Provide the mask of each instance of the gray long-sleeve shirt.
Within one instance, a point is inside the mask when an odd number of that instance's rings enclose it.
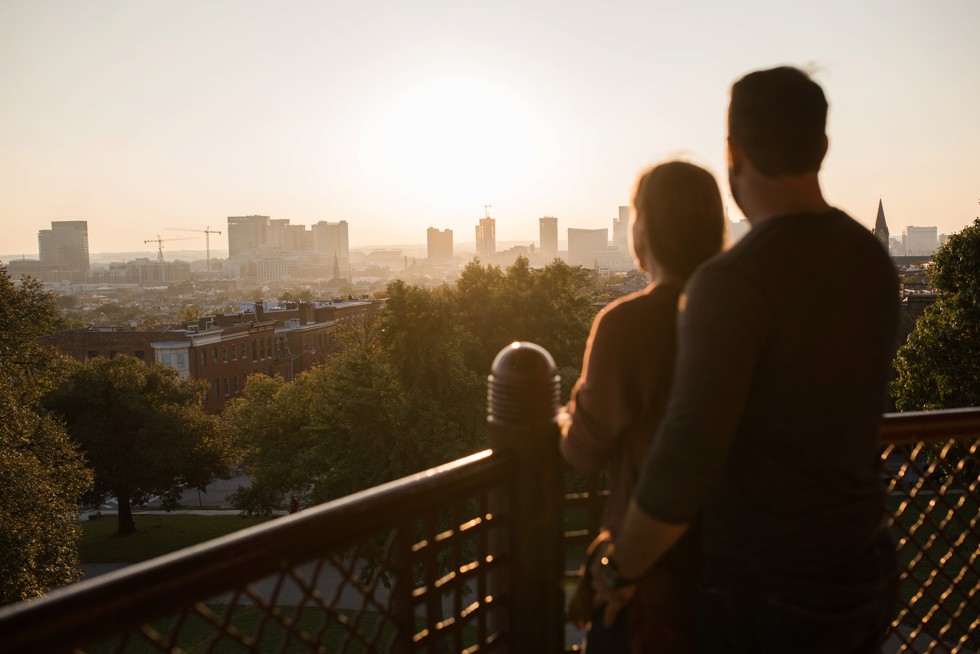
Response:
[[[736,246],[705,264],[691,280],[679,319],[677,361],[671,399],[637,486],[636,501],[649,514],[666,522],[685,523],[703,511],[704,549],[707,557],[743,561],[785,570],[812,569],[847,560],[869,544],[880,527],[885,497],[879,470],[878,432],[898,322],[899,298],[897,276],[887,253],[865,228],[837,210],[817,215],[805,214],[776,217],[755,228]]]

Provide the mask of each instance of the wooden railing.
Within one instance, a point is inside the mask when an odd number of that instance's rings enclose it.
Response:
[[[506,348],[495,362],[489,390],[489,436],[492,449],[415,475],[169,555],[52,592],[48,597],[0,610],[0,652],[489,652],[561,652],[574,643],[565,643],[562,572],[577,563],[582,545],[598,525],[604,495],[596,482],[564,478],[557,448],[557,378],[551,356],[534,345]],[[883,652],[973,652],[979,649],[977,598],[980,409],[885,415],[883,437],[891,522],[904,566],[902,604]]]

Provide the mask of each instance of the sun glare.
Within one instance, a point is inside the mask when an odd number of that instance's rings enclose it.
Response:
[[[374,161],[363,161],[390,191],[421,205],[460,205],[478,204],[487,198],[518,194],[527,182],[534,152],[533,131],[530,116],[521,99],[504,88],[482,80],[459,75],[414,82],[383,104],[368,128],[369,147],[364,150]]]

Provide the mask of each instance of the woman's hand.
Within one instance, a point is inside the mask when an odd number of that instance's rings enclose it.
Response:
[[[592,561],[591,568],[592,586],[595,593],[594,602],[596,607],[605,605],[603,620],[604,627],[612,627],[620,611],[631,602],[636,593],[636,582],[618,578],[618,571],[612,558],[614,547],[611,541],[607,540],[600,544]]]

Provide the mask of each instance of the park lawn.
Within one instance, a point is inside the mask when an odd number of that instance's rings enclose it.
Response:
[[[306,653],[312,650],[281,623],[288,622],[294,629],[304,632],[325,651],[363,652],[388,651],[394,634],[393,624],[376,611],[357,612],[349,610],[326,611],[319,607],[305,607],[297,616],[297,608],[288,606],[276,607],[276,617],[267,621],[264,609],[252,606],[209,605],[208,608],[220,622],[232,625],[239,636],[252,642],[255,649],[262,652]],[[169,644],[171,638],[180,651],[195,654],[199,652],[234,653],[244,651],[240,642],[194,612],[190,612],[179,623],[172,617],[155,621],[149,626]],[[129,654],[149,654],[160,651],[160,647],[151,643],[144,634],[134,630],[124,649]],[[91,654],[101,654],[119,651],[120,637],[85,649]],[[468,625],[462,628],[461,640],[464,647],[476,643],[477,631],[476,625]],[[444,641],[453,650],[453,636],[447,635]],[[417,619],[416,630],[421,630],[425,623]],[[179,630],[179,635],[172,634],[175,624]]]
[[[898,539],[907,534],[910,528],[922,521],[916,528],[915,541],[921,543],[936,538],[935,548],[919,562],[920,548],[910,541],[900,550],[899,557],[903,568],[915,563],[913,570],[900,586],[900,606],[912,606],[904,621],[912,626],[922,623],[926,633],[936,637],[953,615],[958,613],[955,622],[941,638],[948,642],[955,642],[965,635],[967,647],[976,648],[980,642],[968,626],[980,619],[980,608],[968,592],[980,585],[980,573],[963,562],[980,552],[980,535],[968,528],[969,523],[980,518],[980,503],[973,497],[958,498],[954,495],[946,499],[951,502],[963,502],[956,509],[957,519],[945,525],[941,532],[937,531],[935,522],[945,517],[947,507],[941,504],[933,511],[927,506],[932,496],[923,496],[908,505],[899,519],[901,527],[893,531]],[[888,501],[890,510],[895,511],[906,498],[902,496],[891,495]],[[949,556],[942,573],[936,573],[935,562],[944,556]],[[962,542],[955,549],[958,555],[950,555],[950,544],[962,538]],[[930,588],[923,597],[913,600],[928,583]],[[949,577],[960,577],[955,588],[950,588]],[[923,513],[931,514],[931,519],[923,519]],[[945,597],[939,597],[948,591]]]
[[[136,563],[203,542],[264,522],[269,519],[237,516],[208,516],[177,514],[167,515],[145,515],[135,514],[137,533],[121,537],[117,533],[117,520],[115,516],[108,516],[82,523],[83,535],[79,549],[80,563]]]

